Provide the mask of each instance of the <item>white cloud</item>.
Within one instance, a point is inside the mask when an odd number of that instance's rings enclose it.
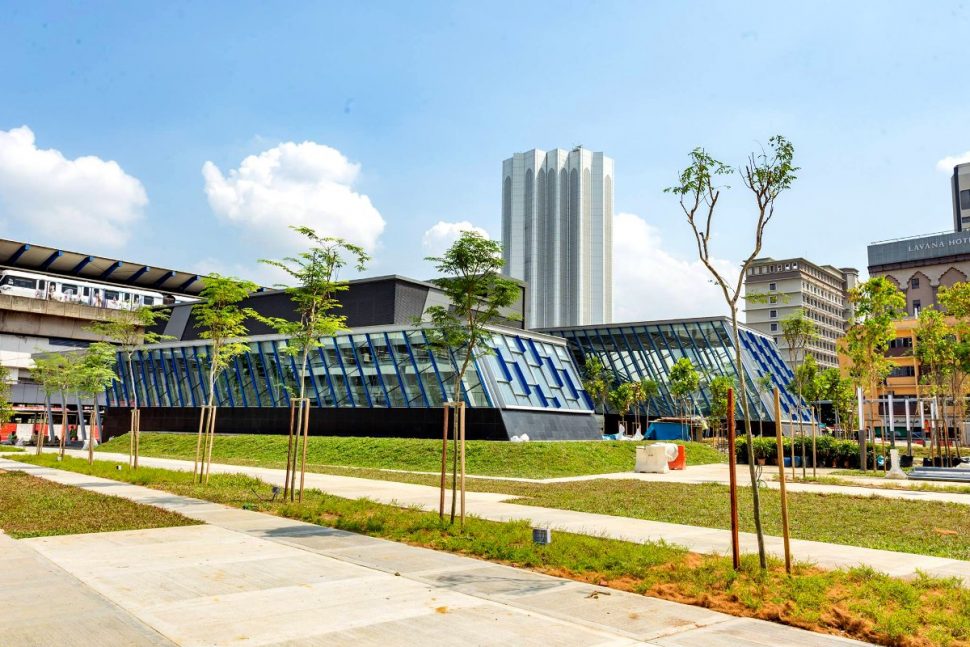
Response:
[[[952,173],[953,169],[956,165],[970,162],[970,151],[966,152],[955,156],[947,156],[937,162],[936,166],[937,170],[948,173]]]
[[[440,221],[423,233],[422,245],[429,256],[439,256],[447,250],[460,236],[463,231],[473,231],[482,235],[486,238],[491,238],[486,230],[467,221],[452,222]]]
[[[202,169],[208,201],[213,211],[225,221],[238,226],[262,244],[289,251],[298,244],[299,236],[288,229],[288,225],[312,227],[319,235],[340,237],[373,251],[386,223],[367,196],[354,191],[353,186],[359,175],[360,166],[351,162],[336,149],[310,141],[300,143],[288,142],[244,159],[238,169],[231,169],[226,177],[214,163],[206,161]]]
[[[127,242],[148,201],[146,193],[140,181],[126,173],[117,163],[92,156],[84,156],[71,160],[55,149],[37,148],[33,131],[26,125],[6,131],[0,131],[0,199],[6,219],[24,224],[38,243],[71,246],[118,247]]]
[[[711,274],[699,260],[678,258],[665,249],[659,230],[635,214],[619,213],[614,217],[614,271],[614,322],[722,315],[728,312],[721,290],[713,281]],[[728,261],[714,260],[715,267],[726,277],[737,280],[736,264]]]

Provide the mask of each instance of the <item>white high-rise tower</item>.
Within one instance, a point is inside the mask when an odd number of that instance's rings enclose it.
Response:
[[[612,278],[613,160],[603,154],[577,147],[571,151],[556,149],[548,152],[536,149],[515,155],[503,162],[502,240],[506,274],[527,282],[526,326],[537,328],[607,323],[612,321]]]

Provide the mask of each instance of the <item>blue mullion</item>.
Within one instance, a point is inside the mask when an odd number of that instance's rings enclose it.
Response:
[[[324,352],[322,346],[318,346],[317,351],[321,361],[327,381],[327,385],[330,392],[334,407],[339,407],[339,402],[330,372],[330,368],[327,363],[326,357]]]
[[[642,374],[641,369],[627,340],[622,328],[617,328],[614,332],[608,333],[617,349],[617,356],[628,376],[628,381],[638,381],[642,379]],[[624,345],[626,348],[626,353],[621,349]]]
[[[258,341],[257,344],[257,352],[263,371],[263,375],[266,382],[266,391],[268,394],[273,407],[278,406],[278,401],[272,383],[271,374],[267,365],[263,347]]]
[[[184,363],[185,371],[185,377],[191,402],[193,407],[199,406],[196,397],[192,383],[190,366],[187,355],[185,351],[185,347],[184,346],[179,349]]]
[[[473,406],[468,391],[464,378],[459,383],[459,387],[461,391],[461,395],[467,405]],[[460,369],[460,365],[457,358],[451,348],[448,349],[456,374]],[[527,385],[526,390],[529,390],[528,384],[523,375],[523,380]],[[523,351],[523,361],[527,361],[525,359],[525,351]],[[517,370],[522,371],[520,370],[517,363],[515,365]],[[473,355],[473,361],[475,359]]]
[[[228,371],[224,369],[221,373],[219,377],[223,379],[225,383],[225,393],[230,407],[235,407],[233,392],[232,386]]]
[[[193,357],[194,357],[199,379],[199,389],[202,396],[202,405],[208,405],[209,400],[208,383],[204,372],[203,371],[203,364],[199,357],[197,345],[192,347]]]
[[[181,378],[178,371],[175,353],[174,349],[170,349],[168,359],[171,369],[172,380],[180,407],[185,408],[185,403],[181,388]]]
[[[353,396],[349,379],[343,360],[341,350],[336,337],[331,337],[339,366],[344,377],[344,385],[352,408],[356,408],[357,404]]]
[[[478,377],[479,383],[486,400],[487,406],[492,407],[493,405],[493,401],[489,391],[487,383],[484,379],[479,360],[479,358],[473,358],[472,365]]]
[[[690,359],[690,358],[682,344],[672,324],[668,324],[670,336],[673,336],[680,351],[682,357]],[[666,345],[670,348],[670,342],[668,336],[664,332],[662,326],[660,327],[661,335],[664,339]],[[692,395],[691,398],[692,404],[696,404],[694,397]],[[693,416],[693,411],[689,414]],[[673,355],[672,350],[671,353]]]
[[[621,327],[618,331],[629,351],[632,362],[640,375],[640,381],[646,378],[653,380],[658,384],[658,393],[660,392],[659,387],[660,382],[656,378],[651,368],[647,363],[646,358],[641,345],[640,346],[640,351],[642,355],[637,353],[633,348],[629,340],[629,336],[636,336],[635,328],[630,328],[631,332],[628,336]],[[647,409],[643,406],[645,415]]]
[[[667,379],[660,379],[658,382],[659,390],[664,396],[665,405],[668,412],[672,415],[676,415],[676,406],[673,395],[670,391],[670,386]],[[655,343],[651,330],[647,327],[641,327],[642,335],[646,337],[653,351],[657,363],[663,365],[663,357],[662,353]],[[642,347],[642,343],[640,340],[641,335],[637,335],[637,342]],[[655,372],[659,375],[658,367],[654,366]]]
[[[238,384],[240,389],[240,393],[243,407],[248,408],[248,401],[246,395],[245,384],[243,380],[239,365],[239,356],[234,356],[233,361],[234,367]]]
[[[141,374],[140,384],[136,379],[135,387],[136,393],[139,397],[139,402],[140,406],[153,406],[150,399],[148,387],[148,379],[147,374],[142,357],[142,351],[138,349],[133,356],[133,363],[137,362],[138,369]],[[141,387],[141,393],[137,393],[139,386]]]
[[[737,382],[737,372],[734,366],[734,361],[731,357],[733,345],[726,344],[718,332],[718,322],[710,322],[711,332],[715,339],[711,340],[709,335],[705,335],[706,346],[711,349],[711,354],[715,357],[715,361],[721,369],[723,375],[730,377],[735,377]],[[754,408],[760,418],[764,420],[761,410],[764,406],[761,397],[755,388],[752,393],[748,393],[749,399],[749,404],[756,403]],[[761,366],[765,373],[771,374],[770,368],[762,362],[760,357],[755,356],[756,362]],[[727,359],[721,357],[721,353],[713,352],[714,347],[721,347],[725,349],[724,355],[728,355]],[[743,409],[740,399],[736,398],[735,403],[737,408],[743,413]],[[745,383],[746,393],[749,385]],[[734,415],[738,415],[737,410]]]
[[[252,386],[256,400],[256,407],[262,407],[261,399],[259,391],[259,385],[256,378],[256,373],[251,358],[252,352],[244,354],[249,381]],[[256,351],[258,354],[258,344]]]
[[[120,388],[126,402],[126,403],[130,403],[132,400],[129,390],[129,386],[131,379],[131,377],[128,372],[128,366],[126,360],[121,353],[116,353],[116,363],[119,369],[119,373],[121,377],[120,381],[121,385]]]
[[[630,378],[625,369],[619,370],[615,361],[598,329],[593,329],[592,332],[588,329],[583,329],[583,335],[586,337],[588,346],[591,350],[591,354],[597,354],[595,348],[600,348],[599,355],[604,361],[604,368],[607,363],[616,380],[621,380],[625,373],[628,381]]]
[[[156,381],[159,370],[161,372],[165,395],[169,406],[171,407],[175,406],[175,398],[173,398],[171,388],[170,379],[165,362],[164,349],[159,349],[158,352],[159,353],[158,360],[159,367],[156,372]],[[154,359],[152,359],[153,363],[154,365]]]
[[[414,351],[409,339],[408,331],[404,330],[402,334],[415,374],[416,379],[421,395],[426,407],[430,408],[430,399],[428,398],[421,372],[418,366]],[[446,402],[450,401],[437,368],[436,358],[431,350],[431,346],[424,331],[420,330],[425,342],[425,348],[429,355],[429,360],[437,377],[442,395],[442,401]]]
[[[721,342],[728,351],[731,365],[739,382],[745,379],[746,373],[743,366],[743,356],[745,349],[741,347],[742,365],[738,366],[736,363],[733,335],[729,334],[723,321],[712,324],[718,337],[723,341]],[[757,391],[755,388],[754,393],[748,393],[749,399],[748,405],[755,404],[755,409],[759,411],[759,416],[763,411],[766,416],[762,420],[773,420],[773,415],[769,411],[759,394],[756,399]],[[739,338],[744,341],[743,331],[739,330]],[[776,380],[777,378],[773,371],[769,371]],[[745,381],[746,392],[749,386]]]
[[[149,366],[149,374],[151,377],[150,383],[153,395],[156,397],[156,406],[162,407],[162,393],[158,383],[158,375],[157,375],[153,359],[150,351],[143,354],[148,357],[147,358]],[[143,356],[143,371],[145,362]]]
[[[684,324],[684,329],[697,357],[698,362],[704,362],[710,359],[705,357],[698,348],[694,340],[693,336],[688,329],[686,324]],[[703,397],[709,412],[711,409],[711,402],[703,387],[700,388],[701,397]],[[706,369],[705,363],[701,363],[702,370]]]
[[[311,385],[313,388],[316,401],[319,408],[324,406],[323,400],[320,391],[319,386],[312,364],[311,358],[312,352],[312,348],[307,350],[306,369],[310,377]]]
[[[428,354],[431,365],[442,394],[442,398],[444,402],[451,401],[447,393],[446,386],[440,372],[437,362],[437,358],[433,352],[432,345],[424,329],[421,329],[420,331],[424,344],[424,348]],[[410,352],[413,352],[407,332],[405,332],[404,337]],[[419,385],[423,384],[423,379],[418,371]],[[454,367],[456,371],[458,367]]]
[[[276,361],[277,372],[283,388],[282,389],[283,397],[287,407],[291,404],[284,371],[282,362],[280,358],[277,342],[274,340],[270,340],[270,344],[273,350],[273,354]]]
[[[299,373],[297,365],[295,360],[295,356],[287,350],[286,355],[289,358],[291,369],[293,373],[295,385],[298,387],[296,398],[300,398],[299,392],[304,390],[305,383],[303,380],[303,376]],[[287,345],[289,346],[289,341]]]
[[[665,409],[673,416],[676,412],[676,406],[675,399],[671,391],[668,379],[666,378],[665,365],[663,353],[657,345],[651,330],[646,327],[642,327],[636,337],[638,345],[643,349],[642,338],[646,338],[652,350],[650,353],[644,348],[645,360],[651,368],[653,373],[657,378],[660,393]]]
[[[393,405],[387,388],[384,382],[379,359],[369,334],[364,334],[372,355],[373,363],[377,378],[385,397],[386,403],[386,407],[389,408]]]
[[[385,340],[400,387],[406,407],[410,409],[410,398],[407,391],[405,382],[399,368],[398,361],[388,334],[384,333]]]
[[[373,408],[373,402],[369,392],[370,386],[366,377],[356,346],[354,335],[347,335],[357,368],[357,372],[361,379],[361,384],[367,401],[367,405],[369,408]]]

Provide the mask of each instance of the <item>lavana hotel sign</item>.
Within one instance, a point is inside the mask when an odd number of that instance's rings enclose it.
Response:
[[[936,234],[919,238],[871,244],[868,249],[869,267],[892,263],[896,263],[962,254],[970,254],[970,236],[965,232]]]

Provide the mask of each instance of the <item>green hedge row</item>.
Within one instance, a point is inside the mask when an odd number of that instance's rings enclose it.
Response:
[[[825,435],[818,435],[816,439],[816,454],[818,461],[818,466],[859,468],[859,444],[851,440],[841,440]],[[752,440],[755,459],[764,458],[768,464],[777,464],[777,442],[775,437],[756,437]],[[795,445],[795,455],[800,458],[804,444],[807,465],[811,465],[812,455],[812,437],[808,437],[783,438],[783,450],[785,456],[791,456],[792,441]],[[739,436],[736,440],[736,456],[738,463],[747,463],[747,440]],[[872,463],[879,448],[870,443],[868,447],[868,461]]]

